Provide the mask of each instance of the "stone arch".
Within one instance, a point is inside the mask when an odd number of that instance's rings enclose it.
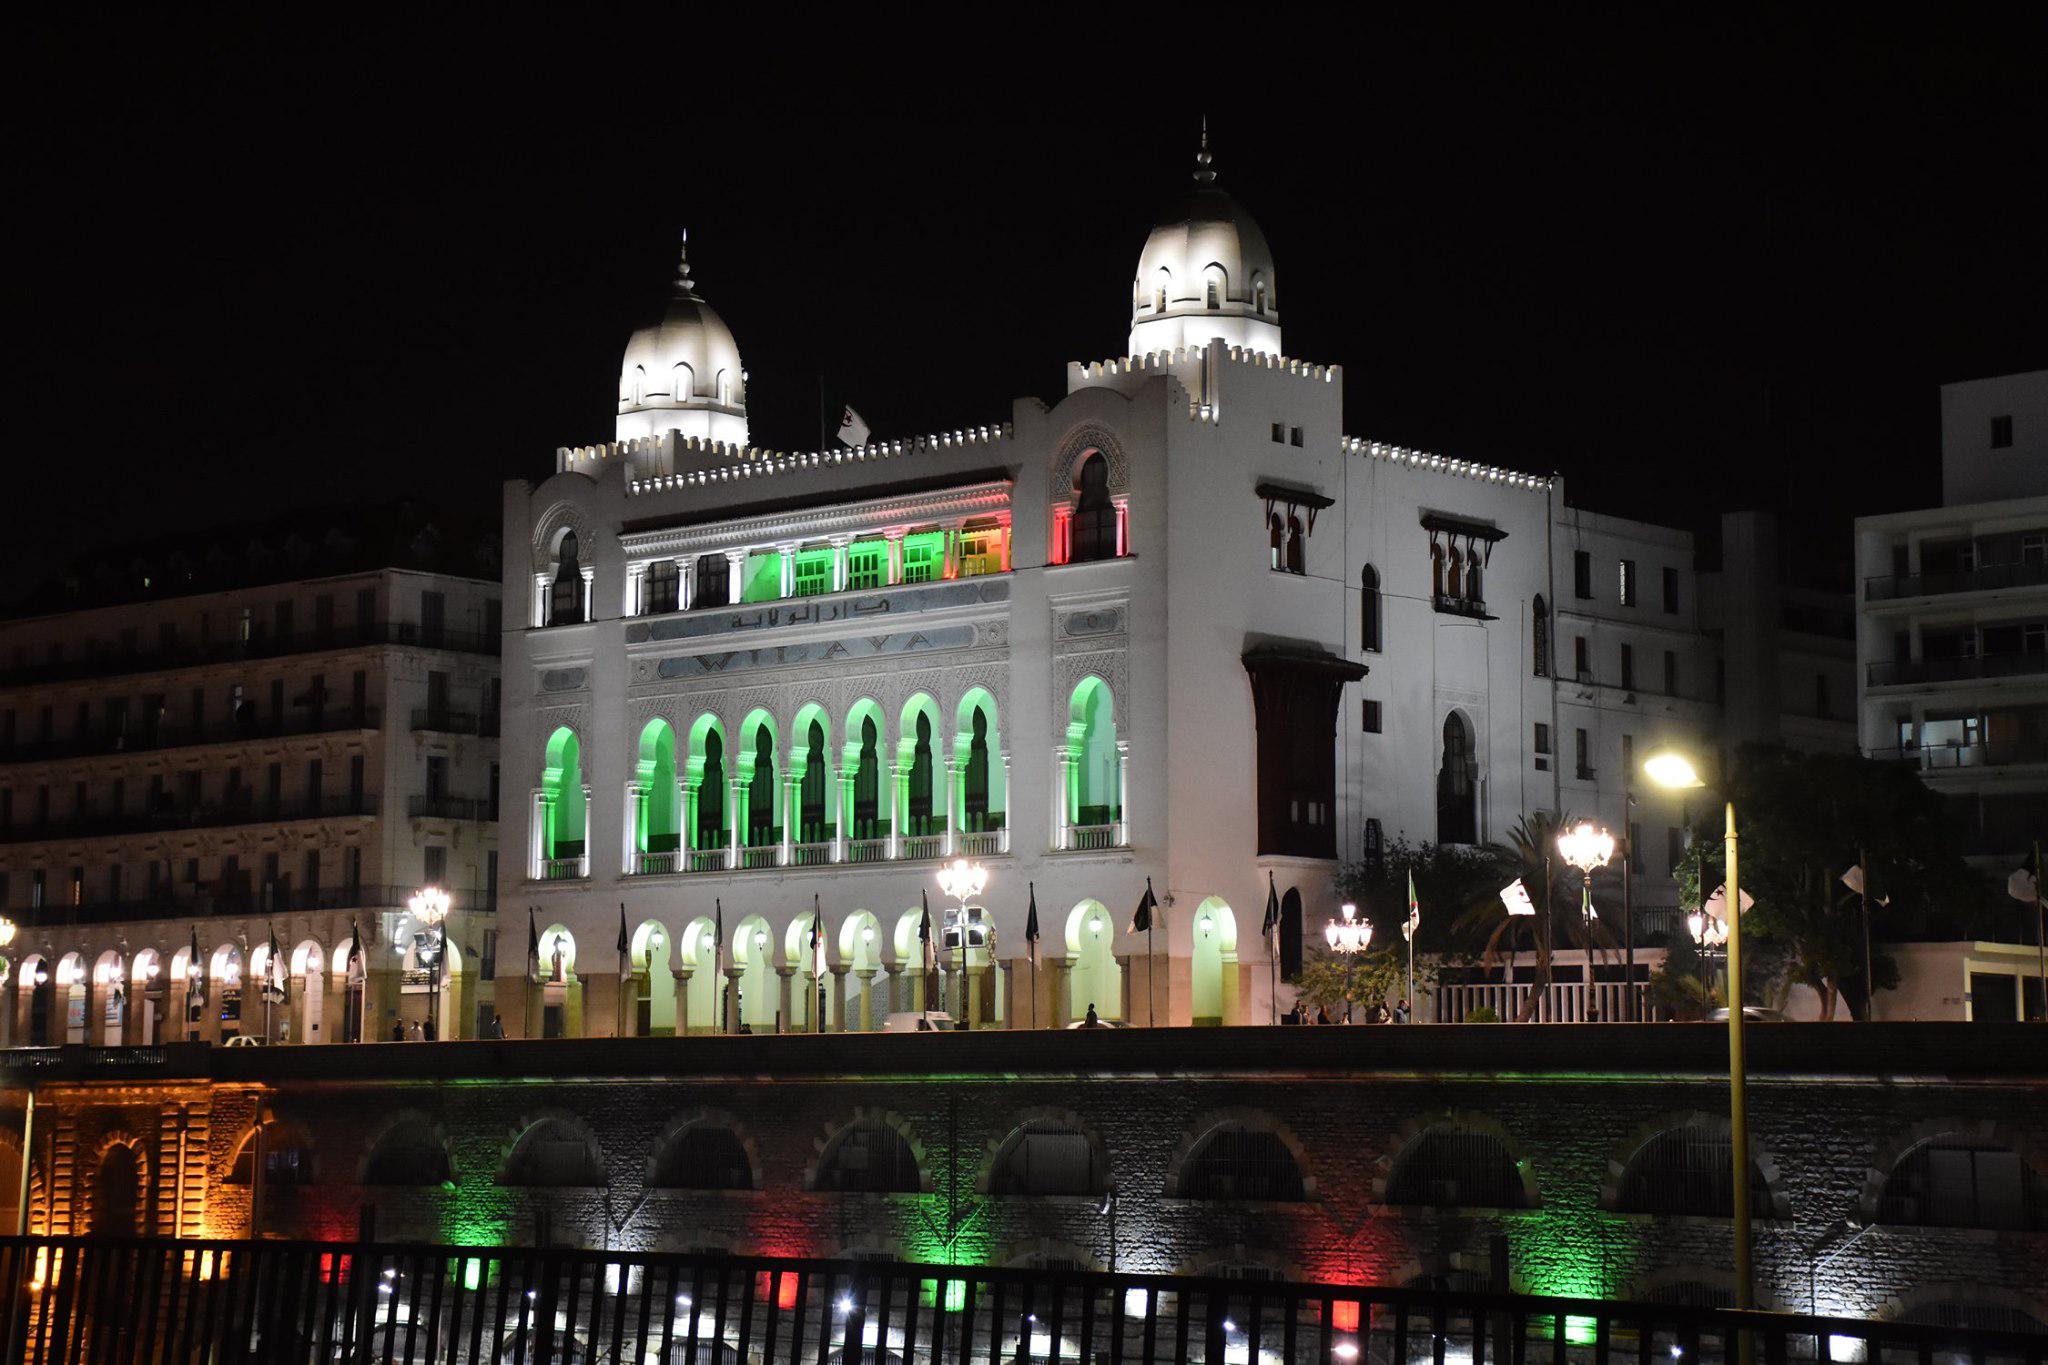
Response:
[[[93,1235],[128,1236],[145,1235],[152,1230],[154,1221],[154,1185],[148,1145],[139,1137],[119,1126],[106,1132],[90,1151],[91,1180],[81,1183],[78,1193],[80,1207],[73,1214],[74,1225]],[[18,1134],[11,1134],[18,1149]]]
[[[278,1152],[293,1150],[303,1153],[303,1159],[289,1169],[292,1173],[283,1177],[285,1183],[317,1184],[321,1165],[318,1147],[309,1128],[301,1121],[273,1113],[261,1123],[266,1164]],[[253,1183],[257,1126],[252,1124],[236,1141],[222,1185],[249,1185]],[[278,1182],[279,1177],[267,1168],[264,1176],[266,1185]]]
[[[356,1166],[357,1183],[365,1185],[420,1186],[438,1185],[450,1189],[460,1180],[455,1157],[444,1125],[425,1111],[407,1107],[388,1116],[373,1129]],[[428,1153],[428,1160],[412,1159],[417,1163],[414,1169],[407,1171],[399,1154],[407,1148]],[[438,1165],[439,1179],[432,1178]]]
[[[948,806],[948,784],[945,779],[945,736],[938,704],[931,693],[920,689],[907,698],[900,709],[895,753],[901,791],[895,814],[899,834],[911,836],[941,834]]]
[[[1034,1124],[1055,1125],[1078,1136],[1086,1145],[1090,1160],[1101,1176],[1089,1182],[1090,1188],[1067,1192],[1078,1195],[1097,1196],[1115,1188],[1115,1180],[1105,1144],[1097,1127],[1081,1115],[1071,1110],[1053,1106],[1034,1106],[1015,1113],[1006,1131],[986,1140],[983,1158],[973,1187],[977,1194],[989,1195],[1004,1164]]]
[[[589,1123],[574,1112],[561,1107],[547,1107],[526,1113],[508,1131],[502,1144],[493,1183],[503,1186],[561,1187],[586,1188],[609,1183],[602,1145]],[[583,1143],[585,1167],[581,1173],[596,1176],[596,1180],[551,1179],[539,1182],[515,1178],[528,1173],[521,1166],[534,1154],[534,1145],[541,1140],[562,1140],[558,1135],[572,1135]]]
[[[635,851],[647,854],[673,854],[681,848],[682,820],[676,732],[671,724],[660,716],[647,721],[639,736],[634,776],[636,795],[633,805]]]
[[[543,768],[539,776],[536,814],[539,855],[546,862],[573,860],[588,855],[588,824],[587,791],[589,778],[583,762],[583,737],[571,726],[561,724],[552,730],[545,744]]]
[[[1076,484],[1081,463],[1090,454],[1101,454],[1106,464],[1108,491],[1113,495],[1129,493],[1131,475],[1129,459],[1120,438],[1107,426],[1097,422],[1085,422],[1072,429],[1056,447],[1051,466],[1051,486],[1056,500],[1071,495]]]
[[[1918,1149],[1946,1138],[1996,1145],[2015,1155],[2021,1166],[2023,1200],[2032,1189],[2048,1194],[2048,1155],[2028,1135],[1999,1120],[1985,1118],[1972,1120],[1941,1117],[1920,1122],[1898,1133],[1874,1154],[1855,1205],[1858,1219],[1866,1225],[1884,1222],[1884,1191],[1900,1165]],[[2027,1208],[2026,1212],[2038,1218],[2048,1217],[2048,1208]]]
[[[836,1125],[828,1124],[820,1135],[813,1140],[814,1155],[803,1171],[803,1189],[811,1191],[832,1188],[820,1184],[821,1175],[825,1177],[845,1141],[856,1132],[882,1130],[891,1133],[907,1147],[916,1177],[916,1191],[901,1191],[905,1193],[932,1191],[933,1185],[925,1160],[925,1148],[908,1121],[894,1111],[857,1105],[848,1119]]]
[[[1231,1129],[1252,1133],[1268,1134],[1275,1139],[1291,1158],[1300,1180],[1300,1201],[1314,1202],[1319,1199],[1315,1180],[1302,1143],[1288,1125],[1265,1111],[1247,1106],[1230,1106],[1209,1111],[1197,1117],[1186,1129],[1169,1157],[1162,1193],[1167,1198],[1197,1197],[1182,1194],[1182,1188],[1189,1171],[1190,1160],[1200,1154],[1214,1137]]]
[[[1231,302],[1229,272],[1221,262],[1212,261],[1203,266],[1204,301],[1207,310],[1218,311]]]
[[[1927,1310],[1971,1308],[2000,1310],[2032,1321],[2032,1328],[2019,1324],[2022,1330],[2048,1330],[2048,1301],[2022,1292],[1985,1283],[1981,1280],[1950,1280],[1922,1283],[1905,1293],[1888,1298],[1878,1315],[1888,1321],[1906,1321],[1930,1315]]]
[[[775,948],[774,935],[765,916],[751,915],[743,918],[734,930],[729,950],[729,962],[740,971],[737,987],[739,994],[737,1013],[739,1022],[750,1030],[757,1026],[773,1028],[779,1004],[778,978],[774,968]]]
[[[839,786],[835,775],[831,714],[823,704],[814,701],[801,706],[791,724],[787,740],[786,772],[797,795],[797,807],[790,817],[796,824],[793,843],[816,845],[828,842],[828,830],[834,827]]]
[[[999,708],[991,690],[977,684],[964,691],[955,710],[955,722],[950,750],[954,769],[960,774],[959,815],[963,832],[974,833],[1001,828],[1007,808],[1007,770],[1003,755]]]
[[[574,533],[585,553],[592,543],[588,518],[581,509],[565,501],[556,501],[536,520],[532,547],[532,571],[537,574],[552,572],[555,567],[555,556],[564,533]]]
[[[1192,944],[1190,971],[1190,996],[1193,1022],[1197,1025],[1222,1025],[1229,1016],[1236,976],[1238,931],[1234,911],[1221,896],[1210,896],[1199,902],[1191,922]]]
[[[891,812],[888,772],[888,733],[885,714],[874,697],[862,696],[846,712],[840,770],[845,776],[851,808],[840,813],[849,840],[869,840],[879,838]]]
[[[993,1265],[1005,1268],[1028,1268],[1037,1269],[1073,1267],[1085,1272],[1100,1272],[1105,1268],[1100,1258],[1093,1253],[1072,1243],[1044,1237],[1033,1237],[1011,1242],[1003,1247],[993,1259]]]
[[[648,1189],[731,1190],[759,1190],[763,1188],[762,1166],[755,1140],[733,1114],[720,1108],[698,1106],[674,1116],[651,1143],[646,1162],[644,1184]],[[689,1160],[700,1167],[727,1172],[728,1179],[695,1183],[683,1183],[663,1178],[663,1167],[672,1155]],[[730,1139],[730,1144],[693,1144],[690,1133],[711,1131],[722,1133]],[[740,1158],[739,1165],[714,1165],[731,1156]]]
[[[1437,771],[1437,835],[1440,844],[1473,844],[1478,842],[1477,802],[1478,794],[1477,729],[1463,708],[1448,709],[1443,719],[1439,745],[1440,765]]]
[[[1064,937],[1071,967],[1069,977],[1069,1022],[1084,1019],[1091,1004],[1102,1019],[1119,1020],[1123,1017],[1123,973],[1115,955],[1116,919],[1101,901],[1089,897],[1076,903],[1067,915]]]
[[[707,710],[699,714],[689,729],[687,758],[681,776],[684,788],[682,817],[684,835],[693,851],[712,851],[725,849],[734,816],[730,794],[731,779],[735,770],[724,720],[715,711]]]
[[[749,712],[739,727],[738,740],[728,765],[728,774],[741,794],[734,804],[739,807],[730,814],[740,822],[741,846],[768,846],[774,843],[785,820],[784,799],[778,769],[781,765],[778,726],[772,714],[764,708],[756,708]]]
[[[555,922],[539,933],[543,980],[559,980],[565,983],[577,978],[577,949],[575,935],[563,923]],[[556,962],[558,947],[560,951],[559,971]]]
[[[1061,776],[1066,788],[1062,795],[1062,816],[1071,827],[1115,826],[1123,820],[1120,753],[1116,694],[1109,680],[1092,671],[1079,679],[1068,696],[1065,734],[1066,770]]]
[[[1172,1272],[1177,1275],[1243,1279],[1256,1278],[1250,1272],[1265,1271],[1265,1278],[1297,1283],[1309,1282],[1310,1278],[1296,1259],[1271,1247],[1237,1242],[1201,1250],[1183,1260]]]
[[[1419,1115],[1406,1120],[1391,1136],[1371,1186],[1376,1211],[1399,1209],[1458,1208],[1465,1207],[1535,1209],[1542,1206],[1539,1188],[1527,1152],[1507,1127],[1489,1114],[1453,1108],[1437,1114]],[[1404,1162],[1415,1158],[1430,1135],[1453,1127],[1498,1141],[1510,1163],[1521,1194],[1519,1203],[1471,1205],[1462,1201],[1444,1205],[1424,1204],[1407,1201],[1389,1204],[1387,1196],[1395,1190],[1397,1176]]]
[[[1685,1128],[1704,1129],[1727,1138],[1731,1126],[1728,1114],[1694,1110],[1674,1111],[1645,1121],[1613,1148],[1606,1162],[1606,1171],[1599,1190],[1597,1208],[1617,1213],[1628,1183],[1635,1162],[1653,1140],[1666,1133]],[[1788,1219],[1791,1215],[1789,1193],[1777,1163],[1753,1134],[1749,1143],[1749,1159],[1765,1187],[1766,1199],[1762,1208],[1751,1207],[1752,1218]]]

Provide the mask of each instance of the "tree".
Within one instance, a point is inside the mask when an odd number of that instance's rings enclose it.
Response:
[[[1524,1002],[1517,1020],[1534,1019],[1551,984],[1554,949],[1560,946],[1577,946],[1593,952],[1614,942],[1600,918],[1586,919],[1581,910],[1582,874],[1562,861],[1556,851],[1558,833],[1574,824],[1573,818],[1538,810],[1520,819],[1505,842],[1490,843],[1484,852],[1493,874],[1485,895],[1472,901],[1453,927],[1469,942],[1477,942],[1483,968],[1490,971],[1502,964],[1504,952],[1510,969],[1526,943],[1536,962],[1535,987]],[[1511,915],[1497,891],[1517,878],[1530,893],[1535,915]]]
[[[1319,948],[1309,949],[1298,982],[1297,998],[1305,1007],[1320,1007],[1348,1015],[1354,1006],[1368,1007],[1406,996],[1407,960],[1404,943],[1356,954],[1342,954]],[[1418,960],[1418,990],[1424,980],[1425,964]]]

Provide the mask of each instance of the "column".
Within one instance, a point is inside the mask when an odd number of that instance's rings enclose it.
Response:
[[[633,616],[645,614],[647,610],[645,595],[645,580],[648,566],[644,563],[628,564],[622,610],[622,615]]]
[[[833,858],[834,862],[845,862],[848,856],[849,826],[853,818],[854,804],[854,775],[843,762],[837,780],[839,797],[838,806],[838,818],[835,824]]]
[[[1049,970],[1052,978],[1049,993],[1049,1013],[1051,1017],[1047,1022],[1047,1026],[1061,1029],[1072,1016],[1071,1003],[1071,959],[1064,957],[1048,959],[1040,964],[1042,969]]]
[[[1073,789],[1074,756],[1067,746],[1061,745],[1054,749],[1050,770],[1057,776],[1051,793],[1053,845],[1057,850],[1071,847],[1071,822],[1070,795]]]
[[[694,575],[695,556],[679,556],[675,560],[678,576],[678,595],[677,604],[679,610],[688,610],[694,606]]]
[[[779,1031],[786,1032],[795,1031],[796,1019],[793,1010],[792,985],[796,975],[796,968],[785,964],[774,968],[778,978],[778,1008],[780,1023]]]
[[[582,584],[581,600],[583,620],[588,621],[595,619],[594,606],[594,566],[585,565],[580,568]]]
[[[1129,554],[1128,505],[1128,497],[1118,497],[1113,501],[1116,517],[1116,553],[1120,558]]]
[[[548,624],[550,595],[548,574],[538,572],[534,577],[535,592],[532,607],[532,626],[543,627]]]
[[[1128,741],[1118,739],[1117,744],[1117,762],[1118,806],[1115,835],[1119,846],[1131,843],[1129,835],[1130,822],[1128,808]]]
[[[729,788],[727,809],[728,870],[737,869],[740,864],[740,849],[739,832],[744,820],[739,803],[743,789],[740,779],[736,776],[727,778]]]
[[[741,989],[744,968],[734,962],[723,970],[726,978],[723,999],[716,1004],[716,1012],[723,1021],[723,1031],[729,1034],[738,1032],[740,1023]]]
[[[744,573],[747,551],[743,549],[723,551],[728,563],[728,576],[727,597],[729,603],[736,605],[742,600],[745,584]]]
[[[792,771],[792,765],[786,761],[778,782],[782,790],[782,812],[779,862],[780,866],[789,866],[792,861],[792,851],[793,835],[800,810],[798,786],[799,780]]]
[[[963,520],[956,518],[946,523],[943,528],[944,538],[944,557],[941,577],[948,580],[959,578],[961,558],[960,548]]]
[[[887,528],[882,533],[886,543],[886,585],[900,584],[903,580],[903,565],[902,542],[905,531],[903,527]]]
[[[999,521],[998,540],[1001,571],[1006,573],[1011,570],[1012,532],[1012,521],[1010,515],[1006,513]]]
[[[860,1031],[868,1032],[873,1030],[873,999],[875,979],[878,973],[875,968],[856,968],[853,973],[859,982],[860,1002],[858,1025]],[[842,1007],[842,1019],[845,1014]]]
[[[848,551],[851,537],[847,535],[837,535],[830,538],[830,544],[833,550],[833,567],[832,590],[836,592],[846,590],[849,572],[849,556]]]
[[[795,553],[798,547],[796,542],[783,542],[776,545],[779,558],[779,598],[787,599],[794,596],[794,563]]]
[[[907,806],[904,790],[907,774],[904,766],[900,761],[892,759],[889,763],[890,825],[888,856],[892,860],[898,857],[901,845],[902,831]]]
[[[846,963],[828,964],[828,971],[834,979],[831,989],[831,997],[834,1003],[833,1016],[828,1025],[832,1032],[847,1032],[847,994],[849,967]]]
[[[693,965],[684,964],[671,968],[672,986],[675,997],[675,1036],[685,1036],[693,1032],[693,1022],[690,1015],[689,998],[689,989],[696,970]]]

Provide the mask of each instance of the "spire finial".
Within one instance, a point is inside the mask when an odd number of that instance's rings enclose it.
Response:
[[[1205,114],[1201,120],[1201,132],[1199,150],[1196,158],[1197,166],[1194,176],[1196,183],[1205,185],[1213,183],[1217,174],[1210,168],[1212,159],[1208,144],[1207,122]]]
[[[693,294],[694,286],[688,260],[688,228],[682,229],[676,280],[676,288],[680,294]]]

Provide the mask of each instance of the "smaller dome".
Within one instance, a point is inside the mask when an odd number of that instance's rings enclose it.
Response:
[[[686,232],[673,290],[658,316],[635,330],[625,350],[620,377],[617,438],[621,440],[654,435],[674,428],[686,435],[746,445],[745,374],[734,336],[718,314],[696,293],[687,258]]]
[[[1252,351],[1280,354],[1281,340],[1273,259],[1262,230],[1234,197],[1216,186],[1204,128],[1192,189],[1159,222],[1144,245],[1134,283],[1130,353],[1134,355],[1208,345],[1215,337]]]

